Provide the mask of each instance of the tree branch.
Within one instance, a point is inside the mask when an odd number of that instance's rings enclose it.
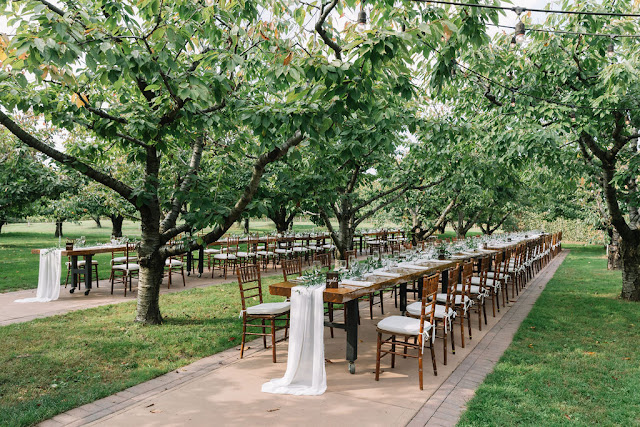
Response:
[[[115,191],[130,203],[135,204],[135,199],[132,195],[132,189],[122,182],[108,175],[93,168],[87,164],[74,157],[59,151],[52,147],[46,144],[24,130],[0,109],[0,124],[4,125],[7,129],[21,141],[31,147],[57,161],[74,169],[86,176],[98,182]]]
[[[334,0],[325,7],[323,5],[323,9],[319,18],[315,25],[315,29],[316,31],[327,46],[329,46],[335,53],[337,59],[341,61],[341,54],[342,48],[335,42],[329,37],[326,31],[323,26],[327,18],[330,13],[337,5],[339,0]]]
[[[166,232],[175,226],[181,208],[183,204],[183,199],[182,194],[185,194],[189,190],[192,183],[192,177],[196,174],[200,167],[200,163],[204,146],[204,136],[196,138],[193,145],[191,158],[188,171],[178,190],[179,194],[173,198],[171,208],[160,225],[160,232],[162,235],[163,243],[180,233],[172,234]]]

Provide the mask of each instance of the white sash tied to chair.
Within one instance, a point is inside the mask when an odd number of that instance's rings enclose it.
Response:
[[[427,332],[426,330],[422,332],[421,339],[421,352],[424,353],[424,348],[425,340],[428,339],[429,339],[430,335],[428,331]],[[435,333],[431,334],[431,337],[432,345],[435,341],[436,335],[434,330],[434,332]]]
[[[444,330],[445,336],[448,332],[447,325],[448,324],[449,329],[452,329],[452,321],[457,315],[457,313],[453,310],[449,309],[449,313],[445,313],[444,320]]]

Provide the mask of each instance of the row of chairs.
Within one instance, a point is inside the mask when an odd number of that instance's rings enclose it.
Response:
[[[438,375],[434,346],[436,338],[443,338],[444,364],[447,364],[448,340],[451,345],[451,350],[455,355],[454,324],[456,320],[460,328],[461,346],[465,348],[465,320],[468,328],[468,338],[472,339],[471,313],[475,311],[478,315],[478,329],[482,331],[482,323],[487,324],[486,302],[491,300],[494,311],[499,310],[500,294],[504,305],[508,299],[508,286],[511,285],[512,293],[518,294],[530,280],[552,260],[561,250],[562,232],[543,236],[520,244],[513,250],[507,250],[482,258],[476,263],[469,261],[447,271],[448,285],[444,294],[439,292],[441,274],[424,277],[421,300],[407,306],[406,316],[390,316],[380,321],[377,326],[376,380],[380,380],[380,359],[386,355],[391,355],[391,367],[394,368],[396,355],[418,358],[419,387],[423,389],[423,364],[424,346],[428,345],[431,355],[434,375]],[[417,350],[417,354],[407,354],[408,349]]]
[[[335,253],[335,245],[322,243],[324,239],[315,240],[310,237],[285,238],[269,237],[262,239],[258,235],[247,238],[246,247],[241,247],[239,238],[228,237],[225,241],[214,243],[203,251],[208,261],[208,268],[214,278],[216,268],[219,269],[226,280],[229,271],[235,271],[236,267],[252,264],[261,265],[264,271],[271,263],[273,269],[282,264],[282,260],[293,259],[303,260],[309,264],[314,260],[316,255],[324,253]]]
[[[477,327],[481,332],[483,323],[487,324],[486,304],[491,301],[493,316],[509,301],[508,292],[510,286],[512,295],[518,294],[530,279],[546,266],[561,249],[561,232],[519,244],[513,250],[509,249],[480,259],[459,264],[443,273],[426,276],[422,279],[422,292],[418,301],[408,305],[404,316],[389,316],[377,323],[376,381],[380,379],[380,359],[391,354],[391,368],[395,366],[396,356],[418,358],[419,386],[423,389],[423,358],[425,346],[430,350],[434,375],[438,375],[434,344],[436,339],[443,340],[443,359],[446,366],[449,345],[455,354],[455,329],[459,328],[461,347],[465,348],[465,338],[472,339],[472,315],[477,313]],[[242,358],[247,335],[263,335],[263,345],[267,348],[267,336],[271,337],[273,362],[276,363],[276,329],[285,328],[285,334],[283,339],[287,339],[290,303],[286,301],[281,303],[263,303],[260,268],[256,263],[243,266],[237,266],[237,273],[242,303],[243,331],[241,350]],[[302,273],[302,259],[286,259],[282,261],[284,281]],[[327,304],[327,314],[332,322],[334,309],[342,309],[335,304]],[[449,282],[445,292],[438,292],[442,285],[441,278],[446,276]],[[323,265],[330,266],[330,254],[323,254]],[[258,300],[258,305],[250,305],[252,300]],[[412,355],[408,350],[417,351]],[[370,304],[374,299],[370,296]]]

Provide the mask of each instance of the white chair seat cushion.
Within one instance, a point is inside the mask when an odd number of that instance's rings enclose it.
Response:
[[[272,315],[281,314],[285,313],[290,310],[290,302],[280,302],[278,303],[264,303],[249,307],[248,306],[246,310],[247,314],[252,315]]]
[[[183,262],[179,260],[173,259],[169,260],[168,258],[165,262],[165,263],[168,267],[169,265],[174,266],[182,266],[183,264]]]
[[[508,275],[504,274],[505,273],[500,273],[498,277],[499,280],[504,280],[508,279]],[[487,275],[488,278],[495,278],[495,272],[488,272]]]
[[[392,334],[409,335],[418,335],[420,332],[420,319],[402,316],[390,316],[378,322],[377,326],[379,329]],[[428,331],[431,329],[431,325],[428,321],[424,321],[424,331]]]
[[[480,292],[480,287],[477,285],[471,285],[470,288],[470,293],[473,294],[479,294]],[[462,293],[463,289],[463,285],[462,284],[458,284],[457,287],[457,291],[458,293]]]
[[[247,252],[239,251],[241,252],[237,252],[236,255],[238,257],[244,258],[251,257],[255,256],[255,254],[251,252]]]
[[[233,254],[216,254],[215,256],[214,254],[214,259],[223,260],[232,260],[236,259],[236,256]]]
[[[447,294],[445,293],[438,293],[436,296],[436,301],[439,303],[446,303],[447,298]],[[456,295],[455,301],[455,305],[461,305],[463,295]],[[465,295],[464,300],[465,304],[469,302],[469,297]]]
[[[276,253],[264,250],[260,250],[256,252],[257,255],[262,256],[274,256],[275,254]]]
[[[301,247],[297,246],[293,248],[294,253],[295,252],[307,252],[308,250],[309,249],[305,247]]]
[[[112,264],[117,263],[124,263],[127,261],[127,257],[126,256],[122,256],[120,257],[115,257],[111,260]],[[129,259],[130,263],[132,261],[136,261],[137,259],[137,257],[131,257],[130,255]]]
[[[216,254],[221,252],[221,250],[219,249],[215,249],[211,248],[213,249],[205,249],[203,252],[206,254]]]
[[[410,315],[419,317],[421,314],[421,303],[422,302],[418,301],[411,304],[407,305],[406,310]],[[437,305],[434,313],[434,317],[440,319],[445,318],[446,311],[446,307],[443,305]],[[449,308],[449,316],[453,315],[454,311],[453,309]]]
[[[84,260],[80,260],[77,262],[77,266],[79,267],[83,267],[86,263],[86,261]],[[98,261],[94,260],[92,260],[91,263],[93,265],[98,265]],[[70,268],[72,264],[71,262],[66,262],[67,268]]]
[[[489,277],[486,281],[486,286],[491,287],[495,287],[500,285],[501,284],[497,281],[493,279],[489,279]],[[478,277],[472,277],[471,279],[471,283],[477,285],[481,284],[480,283],[480,278]]]
[[[128,265],[126,264],[120,264],[112,266],[112,269],[115,270],[131,271],[135,271],[139,270],[140,266],[138,264],[134,263],[129,263]]]
[[[322,246],[325,249],[335,249],[336,247],[334,245],[330,244],[326,244]]]
[[[290,250],[278,248],[276,250],[275,248],[275,253],[280,254],[289,254],[293,252]]]

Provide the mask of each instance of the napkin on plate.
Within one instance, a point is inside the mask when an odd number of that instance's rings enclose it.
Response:
[[[426,267],[413,264],[409,263],[400,263],[398,266],[398,267],[407,269],[424,270],[426,269]]]

